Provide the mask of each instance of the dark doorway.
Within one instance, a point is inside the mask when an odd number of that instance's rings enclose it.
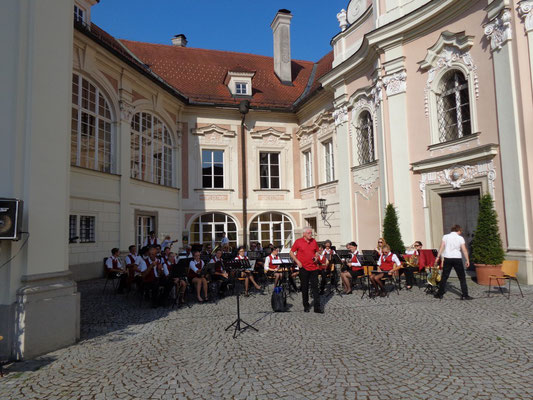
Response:
[[[449,233],[452,226],[456,224],[460,225],[463,229],[463,236],[470,254],[471,251],[470,246],[472,241],[474,232],[476,228],[479,211],[480,194],[479,190],[472,190],[461,192],[442,194],[442,198],[443,234]]]

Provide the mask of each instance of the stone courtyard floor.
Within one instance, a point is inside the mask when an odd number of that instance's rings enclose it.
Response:
[[[391,293],[390,298],[360,299],[360,291],[348,296],[335,295],[325,299],[325,314],[303,313],[300,294],[294,296],[290,313],[272,313],[269,295],[241,298],[243,319],[258,328],[259,332],[247,330],[235,338],[223,329],[235,319],[235,297],[228,297],[215,304],[193,304],[191,308],[169,309],[151,309],[146,303],[140,306],[138,297],[102,294],[103,280],[80,282],[81,301],[81,342],[39,358],[7,366],[7,375],[0,379],[0,399],[308,399],[533,399],[533,287],[524,288],[525,297],[521,298],[513,285],[511,300],[498,294],[486,299],[486,288],[469,281],[473,301],[459,301],[458,282],[451,279],[451,289],[441,301],[424,294],[424,289]]]

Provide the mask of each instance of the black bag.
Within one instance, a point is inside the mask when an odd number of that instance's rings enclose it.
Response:
[[[272,295],[271,302],[272,308],[274,312],[285,312],[287,309],[287,304],[286,295],[282,287],[278,286],[274,288]]]

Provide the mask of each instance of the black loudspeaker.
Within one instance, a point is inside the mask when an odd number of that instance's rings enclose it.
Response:
[[[22,220],[23,206],[23,201],[16,199],[6,199],[0,198],[0,240],[19,240]]]

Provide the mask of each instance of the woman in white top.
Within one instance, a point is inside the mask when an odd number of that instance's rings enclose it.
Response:
[[[249,282],[251,281],[254,286],[257,290],[261,290],[261,288],[256,282],[253,276],[253,271],[250,269],[245,269],[247,270],[243,270],[242,277],[244,278],[245,286],[245,294],[246,298],[249,294],[248,292],[249,288]],[[249,259],[248,258],[245,254],[245,250],[244,246],[240,246],[242,247],[239,247],[237,257],[236,255],[235,260],[245,261]]]
[[[464,255],[466,268],[469,266],[469,256],[465,244],[465,239],[461,236],[462,232],[462,229],[460,225],[453,225],[449,234],[443,236],[435,264],[437,266],[439,258],[442,256],[444,260],[441,280],[439,284],[439,289],[435,297],[436,298],[442,299],[444,293],[446,288],[446,284],[452,268],[455,270],[460,282],[462,293],[461,300],[473,300],[468,294],[468,289],[464,267],[463,266],[462,255]]]

